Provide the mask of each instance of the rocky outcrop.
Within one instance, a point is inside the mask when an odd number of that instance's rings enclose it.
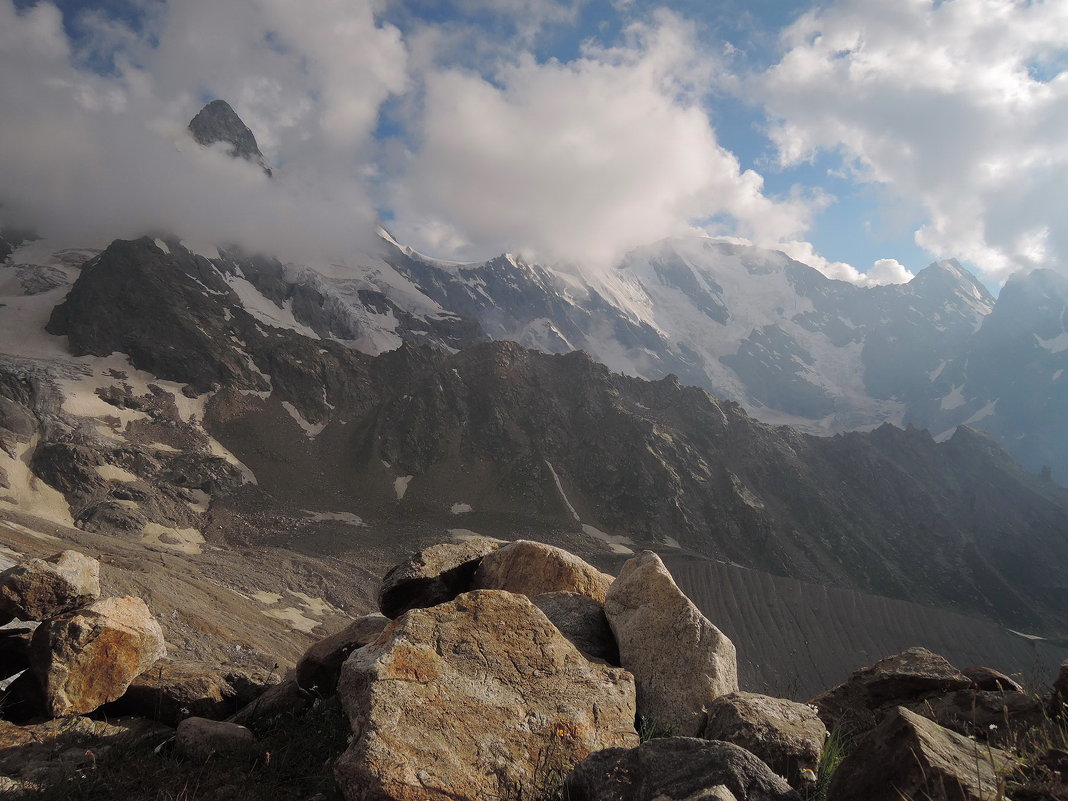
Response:
[[[881,711],[900,705],[920,704],[926,699],[972,687],[972,681],[953,667],[946,659],[923,648],[910,648],[896,655],[882,659],[873,665],[854,672],[846,682],[831,690],[816,697],[811,702],[828,728],[843,726],[854,732],[866,731],[876,725]]]
[[[478,566],[474,582],[475,588],[502,590],[534,597],[548,592],[574,592],[584,594],[603,604],[608,588],[614,579],[578,557],[560,548],[537,542],[518,540],[486,555]]]
[[[637,690],[638,713],[657,729],[679,736],[699,736],[706,725],[709,706],[715,698],[738,690],[736,653],[732,642],[709,621],[680,590],[658,556],[648,550],[628,561],[607,593],[605,612],[618,644],[621,665],[634,674]]]
[[[104,703],[118,699],[126,690],[132,681],[166,653],[162,629],[141,599],[131,597],[103,598],[83,608],[49,619],[35,630],[31,643],[31,666],[44,691],[47,711],[54,717],[91,712]]]
[[[426,608],[450,601],[458,595],[474,588],[474,575],[483,557],[497,549],[498,542],[480,538],[461,543],[442,543],[427,548],[414,554],[405,561],[395,566],[383,577],[378,593],[378,606],[383,615],[392,619],[413,608]]]
[[[267,164],[259,148],[253,133],[244,123],[229,104],[224,100],[216,99],[204,106],[189,123],[188,128],[194,139],[200,144],[206,146],[221,142],[229,145],[233,156],[245,159],[261,167],[268,177],[272,177],[272,170]]]
[[[566,769],[596,750],[636,744],[633,678],[626,671],[592,663],[577,651],[526,597],[502,591],[473,591],[436,607],[406,612],[375,641],[355,652],[344,665],[338,691],[353,728],[352,744],[336,765],[337,779],[348,801],[419,799],[427,801],[481,801],[488,798],[513,799],[535,791],[537,783]]]
[[[178,754],[190,759],[205,761],[214,756],[234,758],[249,758],[255,755],[256,743],[254,735],[248,728],[233,723],[196,717],[191,717],[182,721],[177,727],[175,735],[175,748]]]
[[[0,618],[11,617],[26,621],[40,621],[93,602],[100,596],[100,566],[98,561],[75,551],[67,550],[44,559],[34,559],[17,564],[0,574]]]
[[[813,707],[786,700],[750,693],[737,692],[721,696],[711,703],[708,710],[708,722],[701,736],[706,739],[726,741],[746,749],[761,759],[777,774],[786,778],[793,787],[804,787],[808,781],[806,770],[811,775],[816,775],[828,732]]]
[[[295,678],[301,688],[322,697],[334,694],[342,664],[353,651],[371,642],[390,624],[390,619],[382,615],[367,615],[356,620],[337,633],[321,640],[309,648],[297,663]]]
[[[1003,673],[992,668],[981,666],[963,668],[960,672],[972,681],[974,689],[982,691],[1002,691],[1023,692],[1024,688],[1019,682]]]
[[[1000,780],[1012,770],[1012,756],[996,748],[979,745],[974,741],[946,729],[899,706],[889,714],[880,726],[871,731],[858,742],[854,751],[838,766],[828,790],[828,797],[837,801],[899,801],[903,798],[936,801],[986,801],[997,797]]]
[[[532,601],[576,648],[589,657],[601,660],[612,665],[619,665],[619,651],[602,605],[587,595],[574,592],[551,592],[535,596]]]
[[[565,789],[569,801],[732,801],[798,801],[799,797],[782,778],[774,774],[766,764],[744,749],[729,743],[692,738],[673,737],[652,740],[632,749],[612,748],[594,754],[579,764],[566,780]]]

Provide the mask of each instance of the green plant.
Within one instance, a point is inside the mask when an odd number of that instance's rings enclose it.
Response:
[[[829,801],[828,790],[835,772],[841,763],[849,754],[852,750],[854,743],[852,735],[845,727],[837,726],[830,731],[824,745],[816,773],[818,779],[807,788],[803,790],[801,794],[804,801]]]
[[[636,729],[638,734],[640,743],[644,743],[654,739],[666,738],[672,736],[670,732],[659,724],[659,722],[644,716],[638,716]]]

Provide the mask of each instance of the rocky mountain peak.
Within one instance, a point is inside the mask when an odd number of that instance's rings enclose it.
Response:
[[[914,290],[926,296],[959,294],[972,299],[989,312],[995,304],[995,299],[988,289],[954,258],[933,263],[919,272],[909,284]]]
[[[259,165],[269,177],[273,174],[258,146],[253,132],[248,128],[230,105],[222,99],[215,99],[204,106],[190,122],[188,128],[196,141],[203,146],[209,146],[218,142],[223,142],[232,146],[232,154]]]

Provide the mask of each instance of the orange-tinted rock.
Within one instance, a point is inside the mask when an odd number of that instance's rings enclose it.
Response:
[[[0,616],[8,616],[24,620],[40,621],[95,601],[100,596],[99,561],[78,552],[67,550],[44,559],[34,559],[17,564],[0,574]]]
[[[551,592],[572,592],[584,594],[603,604],[607,590],[614,579],[578,557],[557,547],[531,541],[520,540],[497,549],[483,558],[475,574],[475,587],[480,589],[503,590],[532,597]]]
[[[105,703],[116,700],[124,693],[134,678],[148,668],[166,653],[162,629],[141,599],[132,597],[104,598],[88,606],[50,619],[37,628],[31,642],[31,666],[43,689],[48,712],[54,717],[89,713]]]

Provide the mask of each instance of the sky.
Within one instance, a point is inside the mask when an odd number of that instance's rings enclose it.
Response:
[[[0,1],[0,220],[73,241],[167,232],[205,243],[234,242],[296,261],[340,257],[371,242],[379,221],[403,242],[440,259],[479,260],[507,251],[548,262],[609,269],[630,249],[673,235],[717,235],[782,250],[834,277],[865,285],[903,281],[935,259],[957,258],[995,289],[1015,270],[1068,269],[1068,3],[1036,0],[665,0],[228,0]],[[201,149],[183,131],[188,121],[206,101],[225,98],[255,133],[276,177],[229,157],[222,146]]]

